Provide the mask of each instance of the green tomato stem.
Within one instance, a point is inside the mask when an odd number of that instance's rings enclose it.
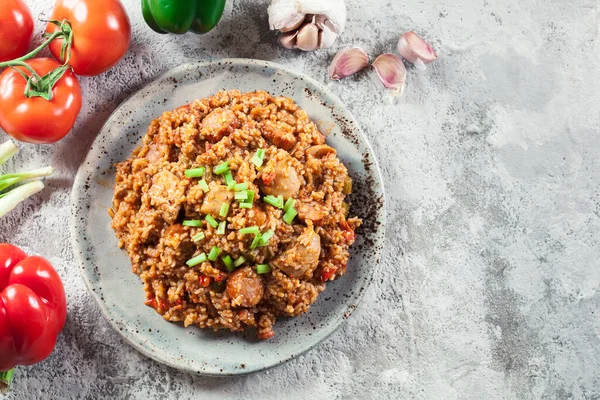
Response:
[[[24,95],[28,98],[35,97],[41,97],[49,101],[52,99],[52,90],[57,81],[61,78],[69,67],[68,62],[70,58],[70,52],[73,39],[73,32],[69,22],[66,19],[62,21],[55,20],[45,21],[60,26],[58,30],[49,35],[45,35],[47,38],[41,45],[29,53],[16,59],[0,63],[0,69],[6,67],[13,67],[27,82]],[[61,50],[61,58],[63,61],[63,65],[42,77],[29,65],[25,61],[34,57],[54,40],[60,38],[64,39]],[[24,72],[15,67],[21,67],[26,69],[30,73],[30,77]]]

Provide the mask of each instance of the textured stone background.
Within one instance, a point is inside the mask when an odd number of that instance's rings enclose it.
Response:
[[[184,374],[152,362],[131,349],[109,328],[77,273],[68,236],[68,200],[72,179],[92,140],[113,109],[126,97],[161,72],[185,62],[220,57],[249,57],[276,61],[327,82],[326,67],[335,50],[308,54],[280,49],[267,26],[266,1],[230,0],[222,23],[209,36],[158,36],[143,24],[138,1],[128,0],[126,4],[133,26],[133,44],[123,62],[101,77],[81,79],[86,101],[74,131],[63,141],[53,146],[26,146],[10,167],[24,168],[52,164],[58,172],[41,195],[31,200],[0,221],[0,238],[50,258],[64,278],[68,295],[69,319],[54,354],[42,364],[18,370],[11,399],[189,399],[193,398],[250,399],[292,398],[305,399],[600,399],[600,293],[600,240],[600,137],[600,6],[596,0],[543,0],[531,2],[512,0],[370,1],[350,0],[348,28],[337,45],[360,44],[373,56],[394,50],[400,32],[414,28],[440,50],[441,58],[423,73],[409,68],[406,96],[392,103],[366,74],[330,86],[355,114],[372,142],[384,174],[389,208],[386,251],[381,268],[357,312],[330,339],[306,355],[272,370],[238,378],[206,378]],[[51,11],[47,0],[28,1],[35,14]]]

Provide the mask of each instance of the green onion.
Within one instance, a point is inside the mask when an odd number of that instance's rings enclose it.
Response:
[[[8,141],[0,145],[0,165],[4,164],[7,161],[13,156],[18,153],[19,149],[11,140]]]
[[[286,224],[291,224],[294,219],[298,213],[294,208],[290,208],[285,214],[283,217],[284,222],[288,223]]]
[[[236,192],[234,196],[236,200],[247,200],[248,198],[248,194],[246,190],[242,191]]]
[[[226,217],[229,211],[229,203],[223,203],[221,206],[219,214],[222,217]]]
[[[263,165],[265,150],[263,149],[258,149],[256,153],[251,159],[250,161],[257,167],[261,167]]]
[[[21,202],[44,188],[44,184],[39,180],[35,180],[19,186],[4,193],[0,194],[0,218],[13,209]],[[26,180],[35,179],[50,175],[55,171],[51,166],[42,168],[22,173],[0,175],[0,191],[8,188],[13,185]],[[10,140],[0,145],[0,166],[16,154],[20,149]]]
[[[296,202],[293,198],[289,198],[286,202],[283,209],[286,213],[289,209],[294,207]]]
[[[203,176],[205,172],[205,168],[204,167],[200,167],[198,168],[185,170],[185,176],[189,178],[194,178],[201,177]]]
[[[235,260],[233,265],[237,268],[238,267],[242,265],[246,260],[243,256],[240,256],[239,258]]]
[[[205,219],[213,228],[217,228],[218,224],[218,223],[211,215],[207,215],[206,214]]]
[[[259,246],[261,242],[261,236],[259,233],[258,236],[257,234],[252,242],[250,247],[252,250]]]
[[[205,193],[209,191],[210,190],[208,185],[206,181],[203,179],[198,182],[198,183],[200,187]]]
[[[208,259],[212,261],[215,261],[220,254],[221,253],[221,249],[215,246],[213,246],[208,256]]]
[[[256,270],[257,274],[263,274],[267,273],[271,271],[270,266],[267,264],[259,264],[257,265],[256,266]]]
[[[201,232],[191,238],[195,242],[197,242],[204,239],[205,238],[205,234],[202,232]]]
[[[7,213],[16,207],[18,204],[34,194],[40,191],[44,188],[44,184],[40,180],[36,180],[13,189],[7,193],[0,195],[0,217],[4,216]]]
[[[251,203],[253,202],[255,196],[255,192],[252,190],[247,190],[248,198],[246,202]]]
[[[253,234],[257,235],[260,234],[260,230],[258,226],[251,226],[253,227],[248,227],[240,229],[239,232],[239,233],[244,234]]]
[[[226,171],[223,175],[224,181],[225,179],[225,184],[231,189],[233,189],[235,184],[236,184],[235,180],[233,178],[231,171]]]
[[[245,190],[247,190],[249,186],[248,182],[243,182],[245,183],[240,183],[235,185],[234,188],[235,191],[237,192]]]
[[[243,208],[250,209],[253,207],[252,203],[251,203],[244,202],[239,204],[239,207]]]
[[[184,220],[182,224],[185,226],[194,227],[201,227],[202,225],[202,221],[200,220]]]
[[[223,221],[219,223],[218,228],[216,232],[216,233],[220,235],[224,235],[225,233],[226,223],[227,222]]]
[[[187,261],[186,264],[190,267],[192,267],[204,262],[207,260],[207,257],[205,253],[203,253]]]
[[[226,161],[219,165],[214,168],[213,171],[215,174],[220,175],[228,171],[229,171],[229,165],[228,161]]]
[[[264,201],[269,204],[273,206],[278,208],[283,209],[284,206],[283,201],[283,197],[281,197],[279,198],[274,196],[268,195],[263,198]]]
[[[27,172],[12,174],[6,174],[0,176],[0,191],[1,191],[13,185],[22,181],[39,178],[43,177],[48,176],[54,173],[54,169],[51,167],[45,167],[40,169],[32,170]]]
[[[234,264],[232,259],[230,255],[227,255],[221,258],[226,267],[229,272],[232,272],[234,269]]]
[[[260,247],[268,245],[270,238],[274,235],[274,231],[270,229],[261,235],[261,236],[259,244]]]

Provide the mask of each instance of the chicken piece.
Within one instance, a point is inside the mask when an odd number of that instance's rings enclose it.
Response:
[[[209,192],[205,193],[204,200],[200,209],[201,213],[205,214],[209,214],[215,218],[225,219],[219,215],[221,208],[222,204],[226,203],[230,203],[234,197],[234,193],[228,189],[226,185],[213,185],[211,184]]]
[[[240,122],[235,113],[229,109],[216,109],[207,115],[202,122],[201,137],[206,140],[215,143],[222,139],[225,136],[233,132],[233,130],[240,127]]]
[[[153,143],[148,146],[148,150],[145,156],[146,159],[152,164],[157,163],[162,159],[162,155],[156,144]]]
[[[269,120],[265,120],[260,123],[261,130],[265,138],[272,142],[274,145],[287,151],[291,150],[297,142],[294,132],[294,128],[286,123],[281,121],[275,122]]]
[[[323,205],[315,201],[299,201],[295,203],[295,207],[298,212],[298,217],[303,221],[310,220],[316,225],[320,225],[322,219],[326,217],[329,213],[329,210]]]
[[[250,267],[244,267],[232,273],[227,280],[226,293],[230,299],[232,307],[252,307],[258,304],[264,295],[265,289],[265,285],[261,277]]]
[[[182,190],[178,187],[179,185],[180,179],[168,170],[162,170],[153,176],[152,181],[152,185],[148,191],[151,201],[151,205],[162,212],[163,219],[170,224],[176,220],[181,207],[180,198],[182,194]]]
[[[172,253],[178,264],[183,264],[192,257],[195,250],[195,246],[190,235],[182,224],[174,224],[165,229],[162,238],[164,246],[173,249]]]
[[[274,266],[293,278],[300,278],[311,274],[317,268],[321,249],[320,236],[313,230],[312,226],[308,226],[305,230],[297,239],[294,244],[272,262]]]
[[[278,196],[281,195],[286,199],[296,197],[301,186],[301,181],[297,171],[291,162],[293,158],[287,153],[279,153],[276,157],[270,160],[263,171],[262,180],[259,185],[262,192],[268,195]]]

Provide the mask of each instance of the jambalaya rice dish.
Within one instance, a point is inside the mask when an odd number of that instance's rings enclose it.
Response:
[[[328,282],[345,274],[350,247],[355,241],[355,229],[362,223],[357,217],[348,217],[349,206],[345,199],[352,191],[352,182],[345,167],[305,112],[289,98],[272,96],[262,91],[243,94],[232,89],[165,113],[150,124],[141,146],[134,151],[130,158],[118,164],[114,194],[113,207],[109,212],[120,247],[126,250],[132,262],[132,270],[142,279],[147,296],[145,304],[155,309],[165,320],[217,330],[242,331],[254,327],[260,340],[274,336],[274,324],[278,316],[294,317],[307,312]]]

